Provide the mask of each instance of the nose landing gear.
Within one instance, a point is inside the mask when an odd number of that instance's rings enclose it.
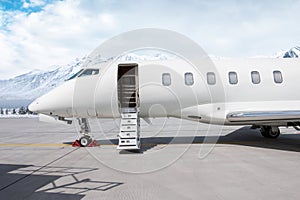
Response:
[[[86,118],[79,118],[78,120],[80,127],[80,133],[82,134],[82,138],[81,136],[80,139],[75,141],[72,146],[81,147],[90,147],[99,146],[99,145],[96,140],[95,140],[89,135],[91,131],[88,121]]]

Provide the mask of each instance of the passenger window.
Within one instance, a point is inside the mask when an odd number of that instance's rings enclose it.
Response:
[[[186,85],[190,86],[194,84],[193,74],[189,72],[187,73],[185,73],[185,85]]]
[[[78,77],[82,77],[86,76],[95,75],[99,74],[99,69],[87,69],[83,71]]]
[[[260,75],[258,71],[252,71],[251,74],[252,83],[255,84],[259,84],[261,82]]]
[[[238,83],[238,79],[237,74],[236,72],[229,72],[229,83],[232,84],[237,84]]]
[[[215,73],[211,72],[208,72],[207,75],[207,83],[210,85],[215,85],[216,84],[216,80]]]
[[[274,82],[277,83],[282,83],[283,81],[282,73],[279,71],[273,71]]]
[[[171,84],[171,77],[170,73],[163,73],[162,76],[162,84],[165,86],[170,86]]]

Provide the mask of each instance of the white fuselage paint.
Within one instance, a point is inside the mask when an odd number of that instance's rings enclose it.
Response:
[[[255,122],[247,122],[241,123],[228,121],[226,117],[228,113],[243,111],[287,111],[300,110],[300,94],[297,90],[300,84],[299,73],[300,75],[300,59],[284,59],[254,58],[252,59],[212,59],[213,66],[211,69],[198,66],[196,67],[183,60],[176,59],[163,61],[145,61],[141,62],[129,61],[125,62],[138,64],[140,111],[140,116],[145,118],[152,117],[174,117],[208,123],[232,125],[239,124],[252,124]],[[99,74],[72,79],[45,95],[39,98],[30,105],[30,110],[49,115],[55,115],[63,117],[93,118],[94,117],[103,118],[120,117],[117,93],[117,78],[118,64],[124,62],[120,61],[116,61],[111,63],[103,63],[90,66],[88,68],[99,68]],[[208,85],[206,74],[213,71],[216,75],[216,85]],[[170,73],[171,77],[171,86],[165,86],[162,83],[162,73]],[[261,82],[258,84],[253,84],[251,78],[251,71],[259,71]],[[283,83],[274,83],[273,70],[282,72]],[[229,83],[229,72],[236,72],[238,77],[238,83],[234,85]],[[190,86],[185,84],[185,73],[193,73],[194,84]]]

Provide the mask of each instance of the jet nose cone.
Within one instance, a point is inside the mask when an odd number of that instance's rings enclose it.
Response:
[[[68,110],[72,110],[73,94],[75,83],[74,81],[67,81],[67,82],[41,96],[37,99],[32,102],[28,107],[29,110],[35,113],[42,114],[51,115],[55,115],[64,116],[68,115]]]
[[[39,102],[37,101],[33,101],[28,107],[28,109],[32,112],[38,113],[39,109],[38,108]]]

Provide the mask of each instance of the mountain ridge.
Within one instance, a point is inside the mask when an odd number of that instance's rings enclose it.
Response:
[[[61,84],[67,79],[76,73],[81,69],[81,64],[84,62],[85,58],[77,59],[71,63],[64,66],[57,66],[56,69],[51,70],[47,71],[37,70],[33,70],[27,73],[16,76],[16,77],[5,80],[0,80],[0,107],[14,107],[25,106],[29,104],[33,100],[39,96],[44,94]]]

